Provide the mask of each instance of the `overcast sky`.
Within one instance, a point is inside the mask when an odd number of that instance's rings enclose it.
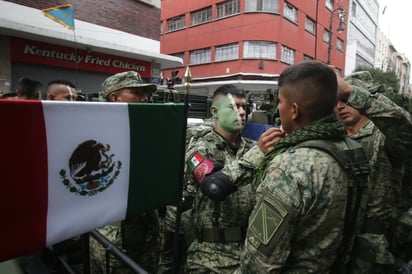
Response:
[[[404,53],[410,62],[412,62],[412,30],[411,26],[412,18],[412,0],[378,0],[380,6],[379,21],[379,26],[381,30],[390,40],[394,46],[396,50],[400,53]]]

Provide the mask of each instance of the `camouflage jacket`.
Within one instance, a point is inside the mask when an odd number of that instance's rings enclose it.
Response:
[[[374,258],[372,262],[368,262],[368,265],[375,263],[382,264],[393,264],[394,260],[393,256],[389,250],[389,243],[385,235],[389,230],[392,221],[393,213],[392,209],[394,204],[393,196],[392,175],[392,170],[390,161],[386,153],[385,142],[385,137],[370,120],[366,124],[350,137],[362,144],[369,161],[370,172],[368,188],[368,202],[364,227],[362,234],[357,237],[363,238],[363,243],[367,243],[368,248],[373,249]],[[356,258],[358,266],[362,265],[361,259],[366,258]],[[363,249],[363,253],[368,252]]]
[[[372,94],[360,87],[355,86],[353,91],[348,99],[347,103],[356,109],[362,114],[369,118],[386,137],[386,146],[389,151],[395,155],[410,156],[412,155],[412,116],[405,110],[397,105],[385,96],[378,93]]]
[[[328,273],[336,257],[338,247],[342,239],[348,177],[346,173],[334,158],[326,152],[306,147],[296,149],[292,147],[272,159],[264,174],[263,179],[256,192],[256,205],[250,217],[247,238],[244,252],[241,259],[240,273]]]
[[[385,142],[385,137],[375,126],[370,120],[354,134],[349,137],[361,143],[365,151],[369,161],[370,173],[369,195],[368,202],[367,218],[370,219],[378,220],[384,223],[386,230],[391,222],[392,212],[391,208],[393,204],[392,186],[391,179],[391,164],[386,153]]]
[[[214,128],[214,123],[212,119],[206,119],[203,124],[187,128],[186,133],[186,146],[188,146],[191,141],[204,136]]]
[[[405,159],[412,158],[412,118],[410,113],[405,109],[399,106],[385,96],[380,93],[376,93],[372,94],[364,89],[355,86],[354,90],[348,99],[348,104],[360,111],[364,115],[368,117],[385,136],[386,139],[385,144],[388,155],[392,165],[392,180],[394,188],[394,196],[397,201],[396,207],[401,211],[394,214],[398,215],[411,206],[410,198],[412,193],[412,183],[405,182],[404,178],[405,174]]]
[[[198,237],[202,230],[207,229],[223,229],[237,227],[246,230],[249,215],[253,207],[254,201],[254,197],[251,184],[240,186],[222,202],[214,202],[197,189],[198,184],[194,179],[188,166],[186,172],[187,184],[195,187],[188,189],[196,190],[192,211],[193,228]],[[231,273],[239,266],[241,253],[244,241],[223,243],[219,242],[200,241],[199,237],[188,247],[187,264],[188,271],[210,271],[220,273]],[[190,142],[186,154],[186,162],[197,152],[204,157],[219,161],[224,165],[241,158],[244,154],[254,146],[255,142],[242,137],[239,144],[235,147],[227,142],[227,141],[214,131],[211,131],[202,138]]]

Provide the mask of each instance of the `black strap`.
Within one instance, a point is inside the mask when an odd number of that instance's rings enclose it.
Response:
[[[200,231],[198,239],[201,242],[205,241],[206,242],[218,242],[222,243],[231,242],[243,242],[245,239],[246,232],[245,234],[246,229],[241,227],[230,227],[226,228],[202,228]]]

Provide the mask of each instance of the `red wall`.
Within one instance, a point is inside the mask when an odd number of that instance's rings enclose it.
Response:
[[[78,0],[74,1],[60,0],[11,0],[10,2],[38,9],[50,8],[51,7],[70,3],[73,5],[75,18],[80,20],[99,25],[115,29],[155,40],[159,40],[160,32],[159,24],[160,14],[160,8],[149,6],[137,1],[131,0],[99,0],[95,1],[89,0]]]
[[[241,0],[241,14],[218,20],[214,20],[197,26],[190,27],[190,12],[212,5],[213,17],[215,13],[215,7],[212,3],[218,3],[223,1],[199,0],[195,1],[185,0],[163,0],[161,18],[164,31],[167,27],[167,19],[185,14],[186,26],[183,30],[160,34],[161,52],[167,54],[173,54],[185,52],[185,65],[187,65],[190,50],[212,47],[212,61],[214,56],[213,46],[236,42],[240,42],[239,53],[242,57],[243,40],[258,40],[273,41],[277,43],[277,60],[263,60],[265,68],[259,69],[259,60],[238,60],[191,66],[191,71],[195,78],[208,77],[242,72],[247,73],[261,73],[278,74],[289,65],[280,62],[281,44],[295,50],[295,63],[304,61],[304,54],[323,62],[327,63],[328,43],[323,41],[323,32],[325,28],[329,30],[330,11],[325,8],[325,0],[293,0],[287,1],[298,9],[298,21],[296,25],[283,17],[283,0],[279,1],[280,14],[264,13],[243,13],[245,0]],[[344,52],[336,50],[336,40],[337,36],[346,41],[346,31],[339,35],[336,30],[339,24],[337,16],[333,15],[333,28],[331,58],[331,64],[344,71]],[[318,21],[317,31],[318,37],[304,30],[306,15]],[[349,0],[338,0],[335,4],[335,8],[341,7],[348,11]],[[346,42],[343,47],[345,51]]]

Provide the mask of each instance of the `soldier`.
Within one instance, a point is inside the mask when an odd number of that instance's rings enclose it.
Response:
[[[392,219],[393,194],[392,190],[392,167],[386,152],[385,137],[374,125],[371,121],[361,114],[357,110],[339,100],[335,108],[335,112],[346,128],[347,135],[362,144],[368,158],[370,170],[368,202],[364,225],[359,236],[358,234],[354,251],[352,251],[351,273],[391,273],[394,269],[394,258],[389,249],[389,242],[386,237],[388,234]]]
[[[65,80],[54,80],[49,82],[46,91],[46,99],[48,100],[69,101],[76,101],[78,96],[77,95],[76,87],[75,86],[72,82]]]
[[[196,237],[188,248],[187,261],[187,273],[231,273],[239,265],[240,253],[242,248],[247,220],[251,207],[252,188],[250,184],[236,186],[228,180],[224,174],[218,171],[223,165],[240,158],[256,144],[240,135],[246,120],[246,97],[243,90],[237,88],[227,90],[225,95],[221,95],[214,100],[211,110],[215,125],[214,129],[201,138],[192,141],[189,145],[186,152],[186,159],[188,164],[186,168],[187,184],[198,190],[194,194],[194,201],[191,214],[192,228]],[[220,179],[218,185],[214,185],[216,177]]]
[[[159,273],[170,273],[172,266],[174,238],[176,212],[176,208],[173,206],[168,206],[167,208],[163,226],[163,240],[160,260]],[[190,209],[192,205],[194,189],[192,184],[185,184],[183,208],[184,212],[182,215],[182,223],[184,236],[180,235],[180,246],[181,252],[179,256],[179,265],[185,264],[186,260],[185,258],[187,246],[193,239],[192,229],[190,226]],[[197,142],[212,131],[215,125],[215,118],[213,117],[209,118],[201,125],[187,129],[186,134],[186,147],[189,147],[192,142]],[[219,87],[213,92],[212,102],[216,102],[220,97],[226,97],[228,93],[232,93],[232,91],[236,94],[240,91],[236,86],[228,84]],[[264,142],[263,139],[259,140],[259,144],[253,153],[258,154],[259,156],[263,155],[261,151],[269,150],[273,143],[272,138],[266,138]],[[263,134],[264,137],[270,132]],[[245,160],[246,162],[249,157],[246,157]],[[255,163],[250,164],[254,165]]]
[[[21,78],[19,81],[16,91],[17,97],[17,99],[30,100],[37,100],[41,99],[41,95],[42,83],[38,81],[27,78]]]
[[[390,240],[391,246],[391,250],[397,261],[397,264],[401,265],[405,262],[412,260],[411,253],[412,255],[412,216],[408,211],[412,206],[412,182],[409,175],[411,154],[410,149],[407,148],[408,142],[405,146],[405,139],[409,138],[410,129],[402,124],[408,123],[397,117],[407,116],[404,111],[411,111],[412,96],[398,94],[386,88],[384,84],[375,83],[372,77],[368,71],[361,71],[344,78],[348,82],[355,86],[362,87],[366,90],[371,93],[370,98],[377,98],[371,102],[376,102],[385,103],[386,109],[381,106],[371,108],[373,112],[369,115],[378,115],[380,131],[386,136],[386,149],[392,168],[392,172],[391,176],[393,199],[392,208],[394,225],[392,225],[388,235],[394,237]],[[393,103],[386,99],[386,97],[390,99],[399,106],[405,108],[401,111],[399,109],[388,109],[388,105]],[[387,243],[382,243],[377,247],[381,250],[387,249]],[[395,116],[394,124],[391,123]]]
[[[149,273],[156,273],[158,266],[160,242],[159,220],[158,215],[156,210],[152,210],[141,215],[130,218],[124,221],[109,225],[98,229],[99,232],[114,244],[126,252],[127,255]],[[109,102],[147,102],[148,98],[148,94],[154,92],[157,88],[155,84],[144,83],[140,75],[133,71],[127,71],[110,76],[102,83],[102,96]],[[92,273],[104,273],[105,259],[105,249],[97,242],[92,238],[90,244],[91,263]],[[134,273],[112,256],[110,256],[110,273]]]
[[[290,66],[279,76],[279,99],[278,108],[282,126],[286,136],[277,143],[272,151],[266,154],[256,177],[256,194],[255,207],[250,217],[240,271],[244,273],[278,273],[282,272],[323,273],[330,272],[338,250],[338,245],[341,240],[344,225],[348,174],[330,154],[321,150],[308,147],[293,148],[308,140],[326,140],[335,146],[345,148],[345,130],[332,111],[337,99],[337,80],[334,71],[322,63],[313,61]]]

